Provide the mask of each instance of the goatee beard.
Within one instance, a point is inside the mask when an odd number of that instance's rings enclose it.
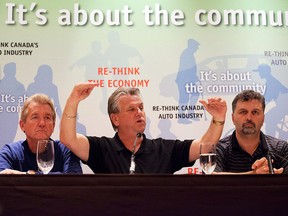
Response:
[[[242,130],[243,134],[248,135],[255,134],[256,132],[255,128],[253,127],[254,128],[249,127],[251,128],[243,128]]]
[[[244,123],[242,127],[242,130],[243,134],[248,135],[255,134],[256,132],[256,128],[254,123],[249,121],[249,122]],[[249,124],[249,126],[246,126],[246,124]],[[252,124],[253,126],[250,125]]]

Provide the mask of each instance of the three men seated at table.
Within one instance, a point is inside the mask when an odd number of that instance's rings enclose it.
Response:
[[[113,138],[106,137],[86,136],[76,133],[76,115],[79,103],[88,97],[97,84],[89,82],[75,85],[67,101],[61,121],[60,132],[60,141],[54,139],[55,155],[55,164],[50,173],[82,173],[80,159],[89,166],[94,173],[116,173],[127,174],[132,172],[136,174],[144,173],[151,174],[172,174],[183,167],[192,166],[199,157],[199,146],[201,142],[210,141],[217,143],[217,165],[214,173],[229,174],[264,174],[271,173],[267,159],[268,152],[272,159],[273,170],[274,174],[288,173],[288,160],[284,158],[288,151],[288,142],[261,133],[261,128],[264,122],[265,98],[260,94],[251,90],[243,91],[236,96],[232,103],[232,120],[235,126],[235,130],[232,135],[225,137],[219,141],[223,130],[227,108],[225,100],[218,97],[210,98],[206,101],[200,101],[212,117],[209,128],[200,139],[178,141],[180,140],[152,139],[147,139],[144,133],[146,122],[146,116],[142,99],[138,88],[120,88],[114,91],[108,101],[108,114],[113,127],[116,132]],[[56,115],[53,103],[45,94],[35,94],[27,99],[22,108],[19,126],[26,136],[26,140],[5,145],[0,152],[0,174],[26,174],[41,173],[38,169],[36,157],[37,140],[49,139],[54,131]]]

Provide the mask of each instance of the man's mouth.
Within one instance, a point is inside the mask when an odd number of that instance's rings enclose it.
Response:
[[[46,133],[46,130],[38,130],[35,132],[40,133]]]
[[[139,119],[135,122],[139,123],[143,123],[146,122],[142,119]]]
[[[255,127],[255,124],[252,122],[247,122],[243,124],[243,127]]]

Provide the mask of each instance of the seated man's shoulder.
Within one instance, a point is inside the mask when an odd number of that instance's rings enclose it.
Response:
[[[25,145],[25,141],[23,140],[19,140],[19,141],[11,143],[5,144],[2,149],[8,149],[6,148],[12,149],[16,149],[23,148]]]
[[[219,140],[219,144],[227,144],[231,141],[232,137],[232,135],[229,135]]]
[[[272,144],[276,144],[280,145],[279,144],[287,146],[286,145],[288,146],[288,142],[286,140],[279,138],[274,137],[269,135],[265,135],[267,141]]]

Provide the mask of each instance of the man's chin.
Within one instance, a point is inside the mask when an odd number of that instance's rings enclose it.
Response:
[[[37,136],[37,140],[46,140],[50,139],[50,137],[46,135],[41,135],[43,136]]]
[[[256,133],[256,130],[251,128],[252,129],[244,129],[242,130],[243,134],[248,135],[252,135]]]
[[[143,130],[144,131],[146,127],[146,123],[145,122],[141,122],[139,123],[138,123],[137,127],[141,130]]]

